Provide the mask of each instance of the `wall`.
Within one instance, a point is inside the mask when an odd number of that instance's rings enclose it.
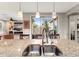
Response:
[[[64,14],[66,13],[60,13],[56,14],[58,15],[58,29],[60,36],[61,39],[65,38],[66,40],[68,37],[68,20],[67,15]],[[33,15],[35,15],[35,13],[24,13],[23,16],[23,20],[30,20],[30,17]],[[30,33],[30,29],[23,29],[23,32],[29,34]],[[51,13],[41,13],[41,15],[45,15],[48,16],[46,15],[51,16]],[[4,25],[4,27],[5,27],[5,26]]]
[[[58,26],[59,32],[61,35],[60,34],[61,39],[68,39],[68,18],[64,13],[62,14],[58,14],[58,19],[59,17],[58,22]]]
[[[59,13],[57,14],[59,19],[58,20],[58,28],[61,40],[62,39],[68,39],[68,20],[67,16],[63,13]],[[33,13],[24,13],[23,16],[24,14],[23,19],[26,20],[30,20],[31,15],[36,15]],[[41,15],[47,15],[45,16],[49,15],[48,16],[50,15],[51,17],[51,13],[41,13]]]
[[[67,15],[71,14],[75,12],[79,12],[79,4],[78,4],[66,12]]]

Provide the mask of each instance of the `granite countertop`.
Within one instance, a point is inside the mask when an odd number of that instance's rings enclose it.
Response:
[[[24,50],[29,44],[40,44],[40,40],[0,40],[0,56],[5,57],[21,57]]]
[[[72,57],[76,57],[74,56],[79,57],[79,43],[73,40],[63,39],[60,40],[58,40],[58,42],[56,46],[63,52],[63,55],[62,56]]]
[[[41,40],[27,40],[29,39],[25,40],[24,39],[22,40],[15,39],[13,40],[0,40],[0,56],[3,57],[21,57],[22,55],[22,53],[26,47],[30,44],[41,44]],[[79,43],[69,40],[65,39],[60,39],[62,40],[57,40],[57,44],[56,45],[63,53],[62,57],[63,56],[79,56]]]

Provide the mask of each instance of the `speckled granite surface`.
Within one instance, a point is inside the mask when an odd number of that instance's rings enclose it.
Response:
[[[74,56],[79,57],[79,43],[78,43],[75,41],[68,40],[66,39],[61,39],[63,40],[58,40],[58,41],[57,45],[59,49],[63,52],[63,55],[62,56],[72,57],[76,57]]]
[[[22,55],[22,53],[24,50],[30,43],[39,44],[39,41],[38,43],[39,39],[38,41],[36,40],[37,41],[31,40],[1,40],[0,43],[0,57],[21,57]]]
[[[22,53],[26,47],[30,44],[41,44],[41,40],[0,40],[0,57],[21,57],[22,55]],[[73,56],[79,56],[79,43],[77,43],[73,41],[65,39],[58,40],[58,43],[56,45],[63,53],[62,57],[63,56],[70,56],[68,57]]]

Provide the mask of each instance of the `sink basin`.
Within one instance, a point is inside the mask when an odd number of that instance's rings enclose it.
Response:
[[[40,56],[41,54],[41,46],[40,45],[32,44],[33,45],[29,45],[24,51],[22,55],[23,56]]]

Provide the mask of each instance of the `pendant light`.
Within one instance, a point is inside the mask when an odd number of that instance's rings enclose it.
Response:
[[[52,19],[56,19],[57,17],[55,9],[55,2],[53,2],[53,10],[52,15]]]
[[[19,6],[18,17],[21,17],[22,19],[23,15],[21,8],[21,3],[19,1]]]
[[[40,14],[38,10],[38,1],[37,3],[37,9],[36,13],[35,18],[40,18]]]

